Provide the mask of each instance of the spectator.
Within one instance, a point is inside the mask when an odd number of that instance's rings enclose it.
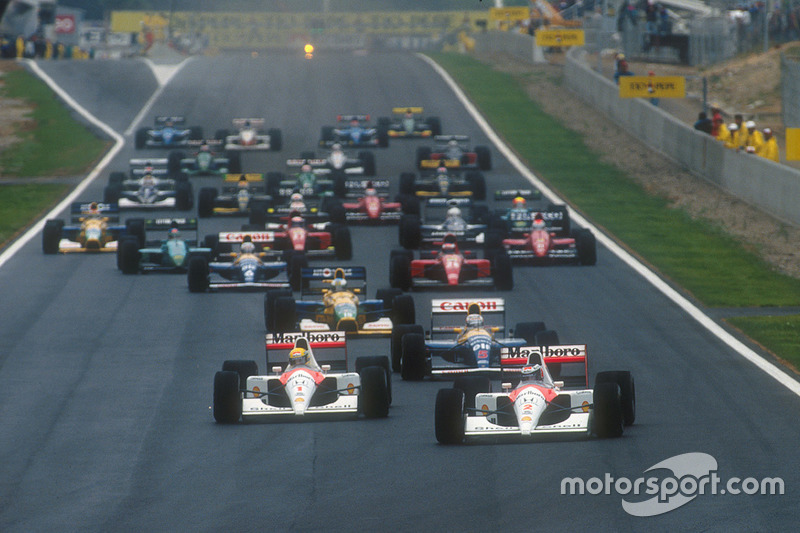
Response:
[[[737,141],[739,126],[735,122],[727,125],[727,130],[729,134],[726,139],[719,139],[723,140],[725,147],[735,150],[739,148]]]
[[[764,139],[762,133],[756,129],[756,124],[753,120],[746,122],[745,126],[747,131],[747,133],[744,144],[745,151],[749,153],[757,153],[761,148],[764,143]]]
[[[648,93],[652,94],[655,92],[655,88],[653,86],[653,82],[649,80],[648,85]],[[652,96],[649,100],[652,105],[657,106],[659,105],[659,98],[653,97]],[[655,75],[654,71],[649,71],[648,74],[649,77],[654,77]]]
[[[760,149],[755,153],[758,155],[776,162],[780,162],[777,142],[770,128],[765,128],[763,131],[763,143]]]
[[[698,120],[694,124],[694,129],[708,134],[712,136],[712,129],[713,127],[712,120],[708,118],[707,114],[701,111],[698,115]]]
[[[743,116],[740,114],[734,114],[734,122],[737,126],[737,130],[733,140],[734,148],[739,149],[743,148],[745,144],[747,137],[747,130],[744,124],[743,120]]]
[[[624,59],[620,59],[617,64],[617,70],[614,74],[614,79],[616,84],[619,85],[619,78],[622,76],[633,76],[634,74],[629,69],[627,61]]]
[[[724,128],[724,120],[721,113],[721,105],[715,102],[710,105],[711,114],[712,128],[711,135],[718,139],[719,131],[719,127],[721,124]]]

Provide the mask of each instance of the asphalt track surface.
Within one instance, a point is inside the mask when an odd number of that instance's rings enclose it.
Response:
[[[225,426],[215,424],[210,411],[213,375],[226,359],[254,359],[264,366],[262,299],[261,294],[189,293],[183,275],[123,276],[116,268],[114,254],[44,256],[37,237],[0,269],[0,531],[14,531],[477,531],[558,529],[593,530],[794,530],[798,516],[797,415],[800,399],[740,357],[601,246],[596,267],[515,267],[515,291],[491,293],[507,299],[507,323],[543,319],[566,343],[588,343],[592,378],[599,370],[630,369],[637,382],[638,418],[621,439],[525,443],[481,442],[453,448],[435,443],[433,419],[435,392],[447,383],[394,381],[394,402],[388,419],[274,423]],[[421,105],[441,118],[445,133],[465,133],[481,144],[488,140],[434,71],[416,56],[400,55],[320,55],[308,62],[297,56],[195,58],[170,81],[145,117],[145,124],[160,114],[182,114],[211,135],[237,116],[265,117],[285,134],[283,152],[244,155],[244,169],[259,172],[283,168],[283,160],[315,146],[322,125],[332,124],[337,113],[386,114],[395,105]],[[704,452],[717,459],[720,479],[782,477],[786,495],[700,495],[676,510],[652,518],[635,518],[623,511],[620,500],[643,501],[650,495],[560,495],[563,477],[664,478],[669,472],[644,472],[659,461],[688,452]],[[42,65],[53,78],[92,113],[122,133],[158,86],[143,62],[96,62]],[[388,255],[396,245],[397,228],[355,228],[353,265],[366,265],[371,290],[388,285]],[[412,168],[417,141],[393,141],[388,149],[376,150],[378,174],[393,178]],[[99,199],[109,171],[124,170],[130,157],[167,152],[135,152],[130,139],[118,157],[80,197],[85,200]],[[523,185],[522,179],[494,149],[494,169],[487,174],[489,190]],[[389,353],[387,339],[357,339],[350,344],[350,357]],[[414,293],[418,323],[428,324],[430,299],[442,293]],[[241,219],[202,220],[201,234],[240,227]],[[195,190],[215,179],[196,179]]]

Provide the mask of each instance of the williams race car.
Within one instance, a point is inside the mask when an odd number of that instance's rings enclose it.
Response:
[[[227,130],[223,129],[217,131],[215,136],[218,140],[223,141],[225,150],[268,150],[279,151],[282,147],[282,133],[280,129],[272,128],[266,131],[262,131],[265,121],[263,118],[237,118],[232,120],[234,128],[237,128],[237,133],[232,134]]]
[[[113,252],[117,250],[119,240],[127,235],[136,238],[140,243],[144,243],[144,220],[139,218],[133,219],[128,219],[124,225],[119,224],[119,214],[118,207],[114,204],[105,204],[96,202],[86,203],[75,202],[71,206],[71,216],[69,225],[65,225],[64,220],[52,219],[47,220],[44,227],[42,244],[44,254],[83,252]]]
[[[266,293],[264,302],[265,324],[269,331],[322,331],[339,330],[354,335],[390,335],[394,324],[413,324],[415,320],[415,309],[412,297],[394,289],[382,289],[377,292],[375,299],[366,299],[366,271],[364,267],[322,267],[318,268],[303,268],[301,274],[301,300],[296,300],[289,294]],[[310,300],[307,296],[323,298]]]
[[[192,127],[188,128],[184,127],[186,119],[182,116],[159,116],[155,118],[154,127],[150,128],[144,127],[137,130],[135,134],[135,146],[137,149],[162,147],[167,148],[186,146],[190,140],[201,140],[203,137],[203,131],[201,127]]]
[[[142,246],[137,237],[126,237],[121,240],[117,248],[117,266],[125,274],[148,273],[152,272],[165,273],[186,273],[190,262],[193,257],[205,257],[207,261],[211,261],[212,249],[199,246],[197,235],[197,220],[182,218],[161,218],[144,220],[144,232],[166,232],[166,238],[158,240],[148,241]],[[185,239],[181,232],[193,232],[194,239]]]
[[[427,288],[481,288],[494,287],[500,290],[513,290],[513,274],[510,259],[504,249],[487,250],[483,258],[477,258],[472,250],[459,251],[455,235],[449,234],[443,238],[440,250],[422,251],[418,259],[414,259],[414,252],[410,250],[394,250],[390,256],[390,271],[389,276],[391,286],[403,290]]]
[[[356,358],[355,372],[347,372],[347,350],[344,332],[330,332],[311,334],[297,332],[266,335],[267,364],[272,373],[260,375],[255,361],[245,360],[225,361],[222,370],[214,375],[213,414],[217,423],[224,423],[286,417],[327,417],[339,415],[355,417],[362,413],[366,418],[387,417],[391,401],[391,384],[387,358],[378,356]]]
[[[396,107],[392,109],[393,117],[380,117],[378,123],[387,129],[389,137],[398,138],[426,138],[441,135],[441,122],[439,117],[431,116],[426,118],[422,116],[423,111],[423,107]]]
[[[466,169],[491,170],[491,153],[487,146],[477,146],[472,150],[469,146],[469,137],[462,135],[437,135],[434,139],[435,147],[418,147],[416,154],[417,167],[421,169],[430,164],[438,164],[443,161],[448,167]]]
[[[389,143],[389,135],[385,126],[370,127],[365,124],[370,120],[370,115],[337,115],[338,126],[323,126],[321,132],[320,146],[332,146],[336,144],[346,147],[387,147]]]
[[[504,437],[531,440],[547,435],[597,436],[601,438],[614,438],[622,435],[624,427],[634,424],[636,403],[634,380],[629,371],[608,371],[597,373],[594,390],[589,388],[586,345],[553,345],[545,346],[504,347],[501,352],[502,367],[517,366],[518,385],[507,382],[502,383],[502,392],[492,392],[487,381],[473,375],[458,379],[450,389],[441,389],[437,394],[435,410],[435,433],[437,441],[443,444],[461,444],[466,438],[489,437]],[[550,371],[554,365],[564,372],[570,367],[575,368],[573,386]]]

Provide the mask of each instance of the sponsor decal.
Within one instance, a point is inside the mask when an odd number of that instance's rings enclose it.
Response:
[[[463,299],[441,300],[433,300],[432,305],[434,312],[466,312],[470,304],[479,304],[481,311],[503,311],[504,299],[497,299],[485,299],[481,300]]]

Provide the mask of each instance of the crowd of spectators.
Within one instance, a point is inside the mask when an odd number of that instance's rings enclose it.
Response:
[[[0,57],[8,59],[15,58],[44,59],[86,59],[91,58],[91,52],[84,50],[77,46],[70,46],[57,41],[55,42],[35,34],[26,39],[22,36],[4,35],[0,37]]]

